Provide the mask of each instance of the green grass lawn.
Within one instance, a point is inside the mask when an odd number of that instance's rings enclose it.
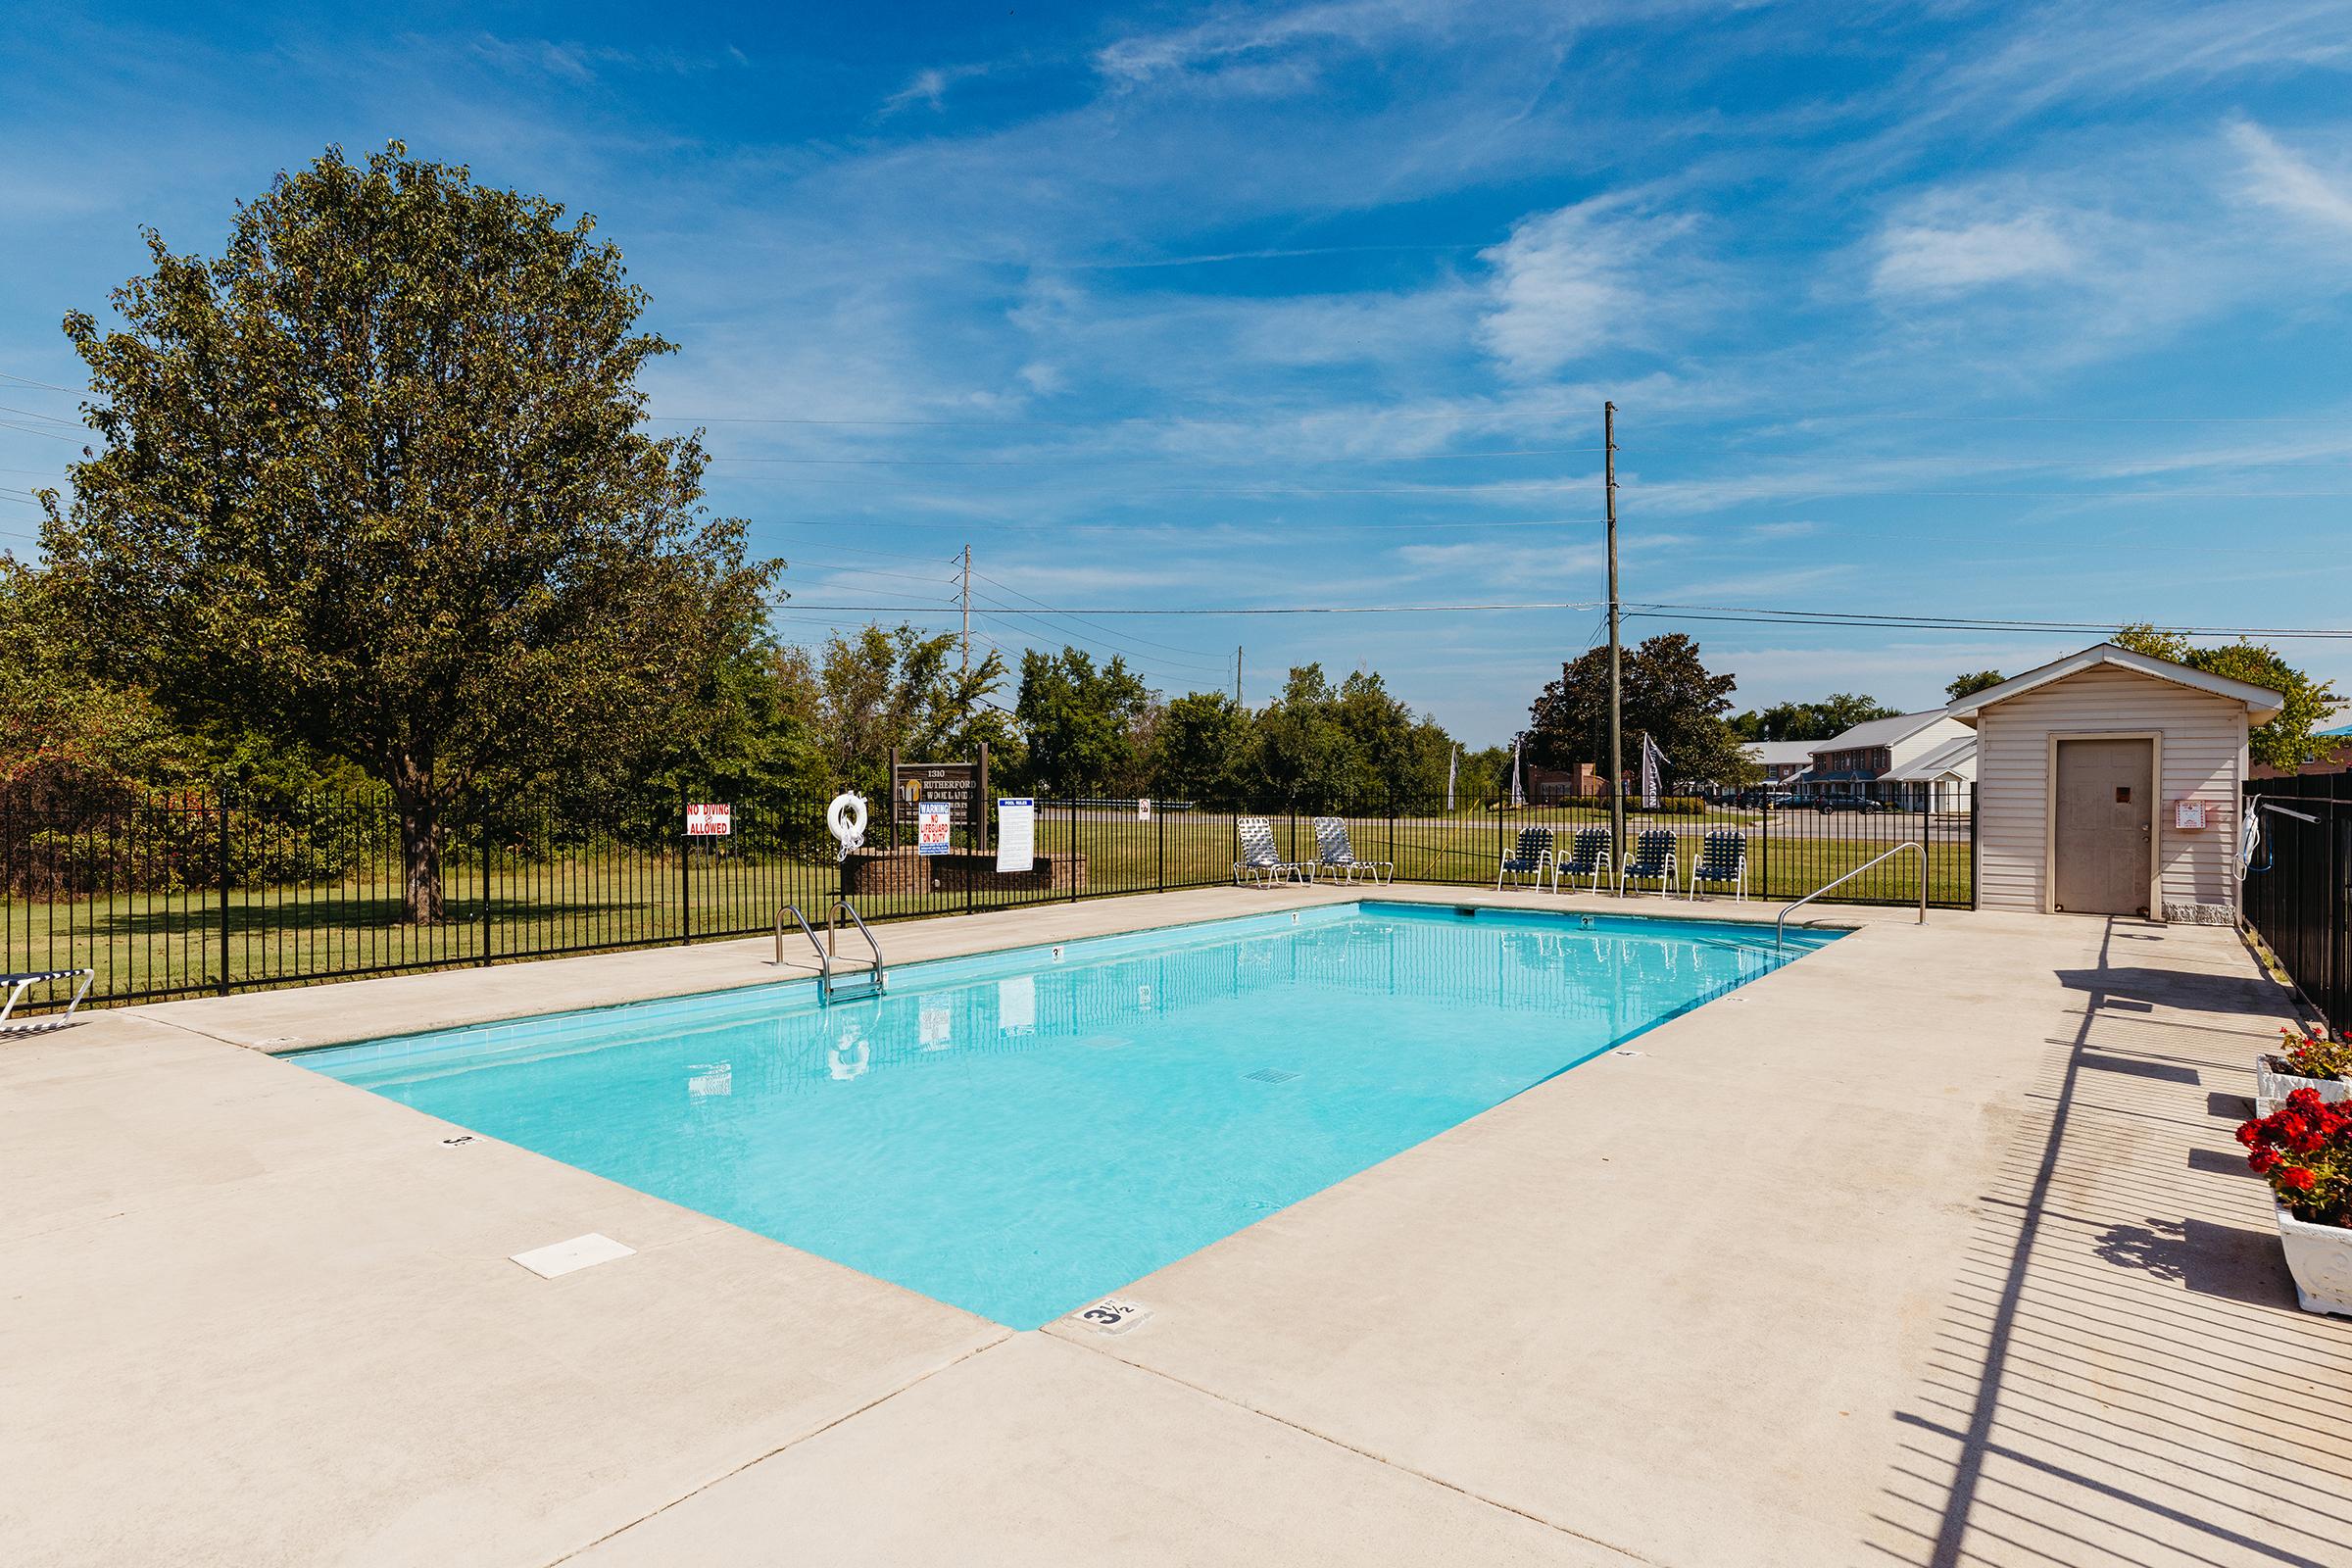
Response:
[[[217,989],[224,971],[231,987],[265,986],[404,967],[458,965],[512,957],[679,941],[687,907],[695,937],[768,931],[781,904],[798,903],[818,923],[839,875],[832,860],[697,854],[684,880],[677,856],[614,852],[497,867],[486,880],[476,864],[452,863],[445,884],[447,920],[426,928],[405,922],[397,880],[389,874],[231,892],[224,906],[213,891],[51,902],[0,901],[0,967],[28,970],[95,963],[100,972],[93,997],[120,998]],[[1107,811],[1048,810],[1038,824],[1038,852],[1083,856],[1087,896],[1226,882],[1235,851],[1231,816],[1178,812],[1148,823]],[[1762,831],[1750,815],[1712,812],[1708,818],[1629,818],[1629,832],[1668,825],[1690,849],[1708,826],[1728,821],[1750,831],[1750,897],[1784,901],[1807,893],[1922,828],[1917,818],[1803,820]],[[1525,825],[1592,826],[1589,811],[1467,812],[1351,821],[1358,858],[1395,860],[1399,881],[1491,885],[1498,855]],[[858,902],[868,921],[1053,901],[1067,893],[997,896],[937,893]],[[1970,897],[1971,858],[1965,823],[1936,823],[1930,835],[1930,898],[1964,905]],[[1831,899],[1903,903],[1917,897],[1916,860],[1906,856],[1838,890]],[[1309,818],[1270,817],[1285,854],[1311,859],[1314,843]]]

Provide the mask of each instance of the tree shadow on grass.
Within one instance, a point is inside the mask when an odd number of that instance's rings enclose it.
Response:
[[[485,917],[481,899],[446,900],[443,920],[433,927],[411,927],[404,900],[393,896],[300,900],[277,905],[262,897],[228,905],[225,927],[232,939],[348,929],[413,929],[417,931],[479,928]],[[600,918],[639,919],[659,911],[674,922],[676,906],[650,899],[491,900],[486,913],[491,925],[500,929],[535,923],[580,922]],[[221,930],[224,916],[219,906],[192,902],[185,908],[105,912],[74,929],[102,940],[209,935]]]

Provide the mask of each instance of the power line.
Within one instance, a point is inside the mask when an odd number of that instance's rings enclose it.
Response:
[[[35,411],[19,409],[7,406],[0,406],[0,413],[7,413],[47,422],[75,427],[79,427],[80,421],[59,417]]]
[[[1247,466],[1267,460],[1248,457],[1212,458],[1181,453],[1144,453],[1073,463],[1066,455],[1053,454],[1021,459],[948,459],[913,457],[868,457],[711,455],[711,462],[782,465],[893,466],[969,467],[1028,467],[1052,466],[1099,468],[1152,462],[1175,462],[1210,466]],[[1296,460],[1315,464],[1365,463],[1407,463],[1577,455],[1600,450],[1582,447],[1407,454],[1363,454]]]
[[[2046,620],[1964,615],[1931,616],[1873,612],[1812,611],[1642,602],[1627,612],[1654,618],[1732,619],[1776,623],[2034,633],[2072,632],[2112,633],[2121,622],[2110,620]],[[1515,612],[1588,611],[1601,607],[1597,601],[1568,601],[1348,606],[1265,606],[1091,607],[1063,612],[1067,614],[1102,616],[1257,616]],[[2159,624],[2155,630],[2188,636],[2352,639],[2352,628]],[[932,607],[884,605],[826,605],[807,608],[830,611],[923,613]]]
[[[1703,477],[1634,483],[1630,488],[1654,492],[1682,485],[1727,496],[1762,496],[1793,501],[1820,501],[1878,497],[1932,498],[2116,499],[2131,500],[2225,499],[2352,499],[2352,492],[2264,492],[2218,490],[2134,489],[1993,490],[1911,490],[1861,486],[1844,488],[1811,490],[1779,486],[1718,486]],[[1509,487],[1499,483],[1466,488],[1489,490]]]
[[[1140,521],[1087,520],[1026,523],[992,519],[946,521],[892,519],[886,523],[870,518],[756,518],[764,526],[840,527],[848,523],[872,527],[880,526],[969,531],[984,529],[996,532],[1062,532],[1080,530],[1168,531],[1181,525],[1165,521]],[[1601,518],[1515,518],[1443,521],[1361,522],[1349,520],[1285,522],[1285,533],[1310,529],[1344,529],[1370,533],[1494,528],[1599,526]]]
[[[75,389],[49,383],[42,382],[0,369],[0,380],[18,383],[28,386],[72,394]]]
[[[36,435],[76,445],[76,438],[27,425],[19,424],[9,420],[0,420],[0,427]]]
[[[1199,664],[1181,661],[1172,661],[1151,654],[1109,646],[1098,639],[1115,636],[1103,630],[1096,638],[1068,631],[1043,612],[1022,611],[992,599],[983,599],[983,603],[990,607],[977,612],[1003,619],[1027,621],[1044,627],[1050,632],[1065,641],[1093,647],[1098,651],[1160,667],[1222,671],[1222,664]]]
[[[1006,592],[1056,614],[1069,614],[1069,612],[975,569],[973,574]],[[1158,643],[1139,637],[1132,637],[1133,641],[1166,651],[1195,658],[1209,659],[1214,657],[1204,651]],[[1221,668],[1221,662],[1214,666]]]
[[[1360,408],[1302,411],[1287,416],[1279,412],[1258,416],[1193,416],[1178,415],[1131,416],[1102,419],[919,419],[844,416],[646,416],[647,423],[989,429],[1054,428],[1098,429],[1144,426],[1178,426],[1198,428],[1224,425],[1257,429],[1289,416],[1305,423],[1343,421],[1361,422],[1368,415]],[[1441,411],[1382,411],[1373,416],[1383,420],[1490,420],[1524,423],[1544,418],[1541,414],[1487,409]]]

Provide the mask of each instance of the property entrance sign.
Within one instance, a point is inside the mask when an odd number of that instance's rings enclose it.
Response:
[[[922,807],[933,804],[945,805],[955,825],[968,825],[973,819],[974,806],[979,797],[980,764],[969,761],[943,762],[901,762],[894,765],[892,786],[893,821],[900,823],[917,822]]]
[[[996,868],[999,873],[1027,873],[1033,869],[1035,858],[1035,802],[1033,798],[1004,798],[997,802],[998,831],[997,859]]]
[[[686,807],[686,836],[693,837],[731,835],[731,804],[691,804]]]
[[[951,850],[952,828],[950,806],[945,802],[925,800],[919,803],[917,809],[917,853],[926,856],[945,855]]]

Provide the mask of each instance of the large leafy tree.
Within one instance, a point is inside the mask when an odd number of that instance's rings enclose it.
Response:
[[[75,655],[76,629],[45,574],[7,556],[0,556],[0,789],[34,800],[52,791],[80,791],[121,782],[164,784],[188,782],[198,761],[194,746],[141,690],[93,677]]]
[[[1003,657],[992,652],[968,669],[961,664],[954,633],[928,635],[906,624],[889,630],[869,624],[853,634],[831,636],[814,658],[796,648],[777,652],[775,668],[790,710],[808,715],[831,781],[879,797],[887,791],[886,759],[894,748],[908,761],[970,760],[984,741],[1001,769],[1018,769],[1018,751],[1004,712],[988,701],[1004,676]]]
[[[1086,651],[1066,646],[1055,656],[1033,650],[1024,653],[1014,713],[1027,748],[1027,775],[1034,789],[1057,795],[1129,794],[1142,786],[1143,762],[1156,710],[1152,692],[1116,654],[1100,667]]]
[[[1965,673],[1954,678],[1945,688],[1949,700],[1954,702],[2003,683],[2004,676],[1996,668]]]
[[[146,687],[187,722],[230,714],[278,739],[348,759],[390,787],[401,819],[408,917],[428,923],[442,914],[440,860],[450,806],[479,782],[512,787],[642,748],[756,634],[778,564],[747,559],[745,523],[706,514],[699,438],[644,434],[639,369],[672,345],[637,326],[647,296],[626,280],[618,251],[553,201],[474,184],[466,170],[412,160],[397,142],[356,166],[334,149],[240,209],[219,259],[174,254],[150,230],[151,270],[114,293],[119,330],[77,312],[64,325],[92,377],[86,415],[102,445],[74,468],[71,510],[47,496],[43,545],[79,609],[100,670]]]
[[[1155,727],[1149,762],[1153,789],[1164,798],[1220,807],[1244,804],[1252,715],[1226,692],[1192,693],[1169,702]]]
[[[2138,623],[2122,627],[2112,639],[2119,646],[2227,678],[2275,690],[2285,699],[2281,713],[2249,731],[2249,752],[2253,760],[2288,772],[2327,750],[2314,734],[2335,711],[2337,697],[2329,683],[2314,680],[2285,662],[2273,648],[2242,640],[2208,648],[2195,647],[2181,634],[2160,631],[2149,624]]]
[[[1850,693],[1836,693],[1812,703],[1784,702],[1765,709],[1737,714],[1729,721],[1734,732],[1742,741],[1793,742],[1826,740],[1859,724],[1899,714],[1900,710],[1888,707],[1871,697]]]
[[[1667,757],[1676,778],[1731,782],[1745,778],[1753,770],[1725,717],[1737,677],[1712,673],[1701,662],[1699,645],[1684,633],[1665,633],[1646,640],[1623,659],[1621,677],[1622,733],[1627,767],[1638,765],[1640,735],[1649,733]],[[1527,744],[1531,761],[1562,768],[1590,760],[1607,777],[1608,650],[1597,647],[1564,665],[1562,676],[1547,685],[1532,706]]]

